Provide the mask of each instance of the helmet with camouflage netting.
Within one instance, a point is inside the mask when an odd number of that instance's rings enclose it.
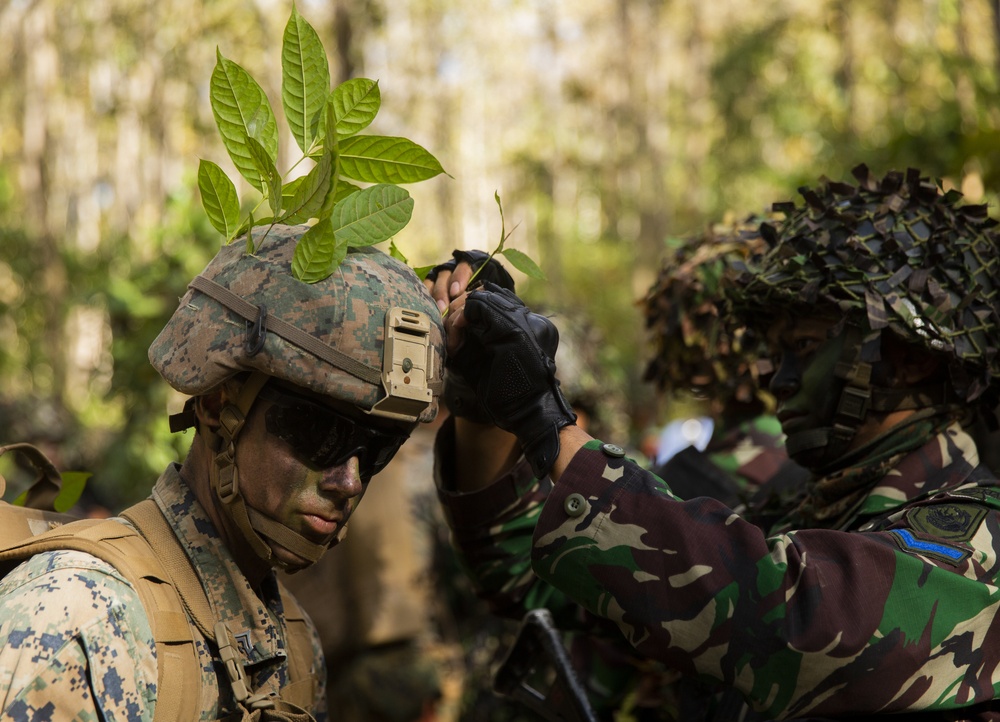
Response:
[[[661,392],[689,391],[699,398],[716,401],[724,407],[733,401],[744,404],[769,403],[758,386],[758,373],[769,371],[769,360],[760,337],[747,329],[730,314],[730,295],[734,279],[746,269],[748,261],[767,247],[758,232],[760,219],[751,217],[741,222],[713,224],[704,234],[668,241],[668,251],[656,280],[641,302],[653,352],[645,370],[644,379],[655,383]]]
[[[1000,298],[997,289],[1000,256],[995,226],[984,205],[961,204],[961,192],[945,191],[915,170],[891,172],[879,180],[863,164],[853,170],[859,186],[825,180],[818,189],[800,189],[805,204],[775,204],[774,210],[786,216],[777,227],[764,223],[760,231],[771,246],[755,274],[746,274],[739,296],[740,313],[750,322],[765,322],[776,310],[825,304],[837,309],[847,324],[861,326],[857,362],[870,364],[880,358],[879,336],[886,327],[906,341],[946,357],[951,383],[958,402],[969,402],[981,397],[1000,373],[996,355],[1000,344]]]
[[[252,404],[272,379],[353,406],[362,412],[404,426],[434,418],[442,384],[444,353],[443,331],[439,311],[422,283],[409,267],[373,247],[353,248],[332,275],[314,284],[297,280],[291,272],[295,248],[308,226],[277,226],[254,229],[252,253],[243,240],[225,246],[191,283],[175,312],[149,349],[149,361],[175,390],[195,398],[227,387],[234,402],[223,411],[224,422],[217,432],[202,428],[217,456],[210,469],[213,488],[259,557],[271,559],[271,552],[260,536],[271,538],[314,562],[323,550],[287,535],[294,533],[245,506],[236,483],[235,444]],[[192,398],[181,413],[171,418],[171,429],[177,431],[196,425]]]

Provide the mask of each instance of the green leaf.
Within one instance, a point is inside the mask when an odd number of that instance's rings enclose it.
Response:
[[[69,511],[79,500],[85,488],[87,480],[93,475],[88,472],[64,472],[61,474],[62,480],[62,488],[53,503],[53,507],[56,512],[65,513]]]
[[[437,267],[434,265],[427,265],[429,266],[416,267],[413,269],[418,278],[422,281],[425,280],[430,271]]]
[[[340,142],[340,175],[359,181],[371,183],[410,183],[425,180],[444,172],[439,162],[423,147],[405,138],[373,135],[363,135],[347,138]]]
[[[56,512],[65,513],[71,509],[79,500],[82,495],[87,481],[93,475],[88,472],[64,472],[60,474],[62,481],[60,490],[53,502],[53,508]],[[10,503],[15,506],[23,507],[27,504],[28,488]]]
[[[255,251],[253,236],[251,231],[255,224],[253,212],[251,211],[238,232],[237,237],[246,234],[246,254],[253,254]]]
[[[337,185],[337,188],[333,200],[334,204],[335,204],[355,193],[359,192],[361,188],[346,181],[340,180]]]
[[[309,151],[316,139],[324,108],[330,93],[331,76],[326,52],[318,35],[313,28],[299,13],[293,4],[292,13],[284,32],[282,51],[282,104],[289,127],[300,148],[304,153]]]
[[[294,277],[306,283],[315,283],[323,280],[332,274],[343,261],[346,256],[348,248],[346,242],[338,239],[329,220],[323,220],[311,227],[300,239],[296,247],[292,262],[292,269]]]
[[[202,159],[199,163],[198,176],[198,185],[201,195],[203,206],[212,225],[229,241],[235,236],[239,226],[240,204],[235,186],[223,170],[214,162]]]
[[[265,191],[273,217],[278,217],[281,211],[282,197],[282,187],[281,178],[274,164],[273,160],[268,154],[265,148],[254,138],[250,137],[245,141],[251,157],[257,169],[265,183]]]
[[[332,137],[323,139],[324,153],[331,152],[333,161],[331,173],[331,183],[318,215],[319,220],[329,219],[336,204],[338,191],[341,184],[339,146],[335,132]],[[328,102],[325,107],[324,118],[324,129],[334,127],[335,123],[333,106]]]
[[[531,278],[541,280],[545,280],[546,276],[537,264],[528,256],[522,252],[516,249],[508,248],[501,251],[502,255],[517,269]]]
[[[330,219],[339,240],[343,240],[351,247],[373,245],[389,239],[405,226],[410,219],[413,207],[413,200],[405,189],[395,186],[382,184],[363,189],[336,204]]]
[[[403,263],[408,265],[408,260],[404,254],[399,250],[394,241],[390,242],[389,256],[400,261]]]
[[[346,138],[356,134],[371,124],[380,108],[381,100],[377,81],[357,77],[340,84],[330,95],[329,102],[334,111],[336,134],[338,138]]]
[[[332,184],[333,155],[326,151],[317,164],[307,175],[293,181],[282,188],[284,215],[280,218],[281,222],[291,224],[303,223],[312,218],[318,218]],[[293,187],[289,194],[289,186]]]
[[[276,162],[278,145],[278,132],[275,118],[265,93],[252,77],[239,65],[227,59],[217,49],[217,62],[210,81],[210,98],[214,116],[225,147],[240,174],[254,187],[263,192],[265,182],[247,146],[246,138],[254,138],[263,146],[272,163]]]

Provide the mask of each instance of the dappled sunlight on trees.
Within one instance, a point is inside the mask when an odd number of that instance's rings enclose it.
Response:
[[[415,200],[413,220],[395,241],[415,266],[435,263],[456,247],[493,248],[501,233],[494,192],[502,196],[511,245],[531,255],[549,276],[543,283],[515,275],[529,303],[581,307],[602,330],[610,348],[601,356],[637,411],[647,410],[652,390],[638,381],[646,348],[636,302],[653,280],[665,237],[697,232],[724,215],[757,212],[824,174],[838,179],[863,160],[877,173],[913,165],[966,191],[972,200],[993,202],[1000,180],[1000,95],[994,10],[988,0],[791,0],[667,3],[650,0],[300,0],[297,6],[317,30],[330,54],[334,83],[361,76],[378,80],[384,104],[372,132],[409,137],[435,155],[449,174],[408,188]],[[166,412],[178,403],[145,360],[146,349],[190,279],[216,250],[219,240],[202,213],[194,181],[199,157],[225,160],[209,104],[208,88],[217,46],[246,67],[280,108],[280,43],[290,1],[164,0],[153,5],[135,0],[12,0],[0,7],[0,73],[0,440],[52,440],[62,452],[61,467],[93,470],[95,489],[134,499],[189,439],[166,432]]]

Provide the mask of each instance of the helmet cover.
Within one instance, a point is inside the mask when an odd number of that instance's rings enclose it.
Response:
[[[378,376],[383,366],[387,315],[393,306],[425,314],[429,321],[427,340],[426,381],[434,396],[418,416],[422,422],[434,419],[443,371],[444,339],[439,310],[414,272],[407,265],[372,247],[352,248],[334,274],[313,285],[293,278],[291,266],[296,244],[309,227],[274,225],[265,233],[263,228],[254,229],[254,253],[248,253],[242,242],[225,245],[188,289],[172,317],[150,347],[149,360],[171,387],[192,397],[210,392],[240,372],[258,371],[330,398],[345,401],[369,412],[387,393]],[[238,297],[224,303],[202,290],[207,279]],[[234,310],[241,298],[253,312],[241,315]],[[282,326],[299,330],[291,342],[280,330]],[[320,349],[306,350],[317,342]]]
[[[654,383],[662,391],[688,390],[700,397],[727,403],[732,399],[745,403],[751,403],[759,394],[757,379],[761,363],[768,358],[760,338],[747,330],[730,312],[730,294],[736,276],[743,272],[749,259],[765,250],[766,244],[758,235],[759,219],[752,217],[742,222],[714,224],[702,234],[668,241],[669,250],[656,279],[641,303],[653,351],[643,378]]]

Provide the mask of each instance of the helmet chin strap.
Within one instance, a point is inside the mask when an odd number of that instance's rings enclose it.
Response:
[[[822,466],[827,466],[844,455],[857,434],[869,411],[885,412],[921,409],[948,409],[952,396],[946,383],[896,389],[871,385],[873,364],[862,359],[871,357],[864,347],[867,342],[879,343],[862,339],[862,329],[854,325],[846,325],[846,336],[840,359],[834,368],[834,377],[845,381],[831,426],[803,431],[789,435],[786,441],[786,449],[790,457],[825,447]]]
[[[239,482],[239,474],[235,461],[235,445],[250,410],[259,393],[270,377],[262,372],[253,372],[249,378],[239,389],[234,403],[227,403],[220,413],[220,427],[217,433],[208,432],[210,445],[216,452],[209,471],[212,489],[221,502],[223,511],[228,515],[256,555],[270,565],[281,567],[287,566],[275,558],[272,550],[263,537],[274,541],[312,564],[319,560],[328,546],[315,544],[283,525],[247,506],[241,493]],[[342,535],[342,530],[330,545],[339,540]]]

